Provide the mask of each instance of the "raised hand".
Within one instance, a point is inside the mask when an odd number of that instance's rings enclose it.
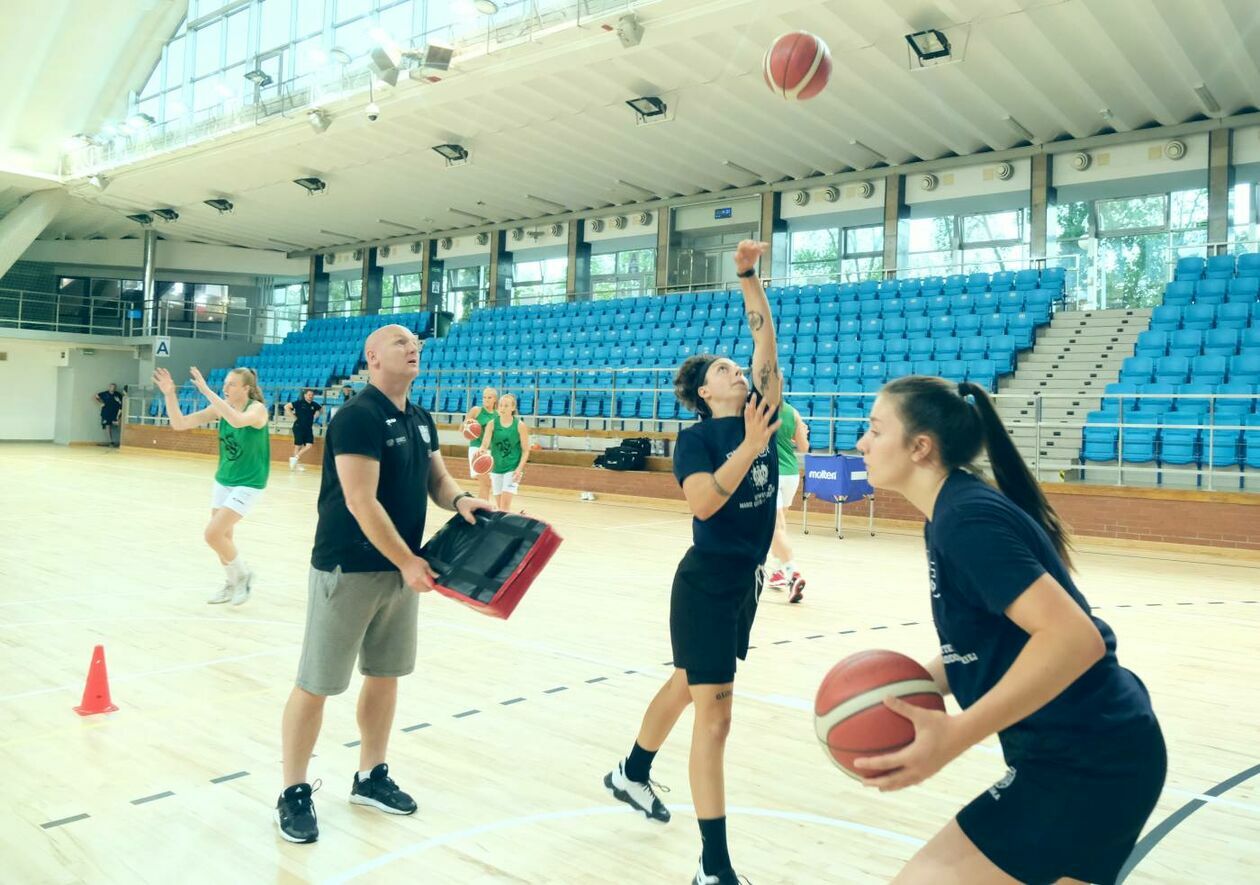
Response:
[[[760,258],[770,247],[770,243],[752,240],[743,240],[738,245],[733,259],[739,273],[755,267]]]
[[[156,368],[152,377],[154,383],[163,394],[172,394],[175,390],[175,386],[169,371],[163,368]]]
[[[744,411],[745,429],[745,441],[759,452],[765,449],[779,428],[781,423],[777,418],[777,408],[772,408],[770,404],[760,398],[753,398],[746,403]]]
[[[190,377],[195,387],[200,391],[204,391],[208,389],[208,386],[198,368],[194,366],[189,369]]]

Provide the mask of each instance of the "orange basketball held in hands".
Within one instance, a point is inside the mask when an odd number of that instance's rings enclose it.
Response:
[[[945,707],[941,692],[928,671],[913,659],[893,651],[873,650],[853,654],[836,664],[824,677],[816,695],[815,706],[816,733],[829,759],[848,775],[859,778],[880,776],[888,772],[855,769],[854,760],[893,752],[911,743],[914,738],[914,727],[910,721],[888,709],[883,702],[886,697],[895,696],[908,703],[927,709],[944,711]]]
[[[462,433],[465,439],[472,440],[480,439],[483,431],[483,427],[479,422],[473,421],[464,422],[462,429]]]
[[[786,100],[805,101],[821,93],[829,81],[832,65],[829,48],[821,38],[807,32],[793,32],[778,37],[765,55],[763,61],[763,74],[766,82],[773,92]]]
[[[480,476],[489,472],[493,466],[493,456],[488,452],[480,452],[472,459],[472,468],[474,473]]]

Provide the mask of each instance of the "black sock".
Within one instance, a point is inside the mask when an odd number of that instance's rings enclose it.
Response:
[[[657,751],[647,751],[636,742],[625,762],[624,771],[627,778],[638,783],[645,783],[649,780],[651,766]]]
[[[702,860],[704,871],[707,875],[717,875],[732,869],[726,838],[726,817],[698,820],[702,838]]]

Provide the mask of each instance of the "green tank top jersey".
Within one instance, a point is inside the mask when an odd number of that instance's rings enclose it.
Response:
[[[481,425],[483,436],[488,423],[496,417],[497,413],[487,409],[483,406],[477,415],[474,420]],[[482,441],[482,436],[478,436],[477,438],[469,441],[469,448],[479,448]]]
[[[501,474],[516,470],[520,463],[522,456],[519,422],[519,418],[514,418],[511,424],[505,427],[501,427],[497,419],[494,423],[494,428],[490,446],[490,450],[493,457],[493,465],[492,472]]]
[[[269,474],[270,460],[270,439],[269,428],[265,424],[262,428],[248,427],[233,428],[229,422],[221,418],[218,426],[219,444],[219,465],[214,480],[225,487],[246,487],[258,489],[265,488]]]
[[[782,404],[779,415],[781,423],[776,435],[780,476],[798,473],[798,456],[793,440],[796,433],[798,420],[796,411],[786,404]]]

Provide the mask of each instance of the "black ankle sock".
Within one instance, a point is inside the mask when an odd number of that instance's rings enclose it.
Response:
[[[625,762],[624,771],[627,778],[638,783],[645,783],[649,780],[651,766],[657,751],[647,751],[636,742]]]
[[[722,817],[714,819],[698,819],[702,840],[702,861],[706,875],[717,875],[732,869],[726,838],[726,818]]]

